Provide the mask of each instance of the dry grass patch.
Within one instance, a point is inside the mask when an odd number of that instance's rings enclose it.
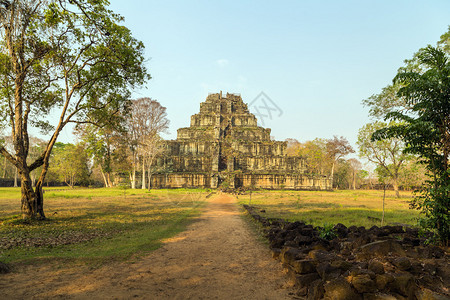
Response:
[[[57,258],[101,261],[113,259],[120,259],[149,252],[159,247],[161,240],[170,237],[183,230],[192,218],[198,214],[208,193],[204,190],[154,190],[90,189],[71,189],[51,188],[45,189],[45,210],[49,221],[35,221],[27,225],[20,219],[20,188],[0,188],[0,261],[6,262],[31,261],[37,258]]]
[[[249,194],[239,196],[239,204],[251,204],[256,206],[261,210],[265,210],[264,215],[268,217],[281,218],[290,221],[302,221],[317,226],[321,226],[326,223],[336,224],[341,223],[347,226],[353,225],[370,227],[374,225],[381,226],[383,191],[365,190],[352,190],[340,191],[329,192],[325,191],[256,191],[251,194],[251,201]],[[401,192],[401,198],[396,198],[393,191],[386,191],[385,210],[385,221],[384,225],[395,225],[401,224],[416,225],[418,215],[418,211],[409,209],[409,202],[412,198],[412,192]]]

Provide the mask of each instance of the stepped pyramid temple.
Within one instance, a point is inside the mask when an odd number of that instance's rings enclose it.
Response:
[[[305,161],[300,157],[286,156],[287,142],[270,140],[270,129],[257,126],[257,118],[249,110],[240,95],[227,93],[225,98],[221,92],[216,94],[210,94],[204,102],[200,104],[200,113],[191,116],[190,127],[177,129],[177,140],[166,141],[164,152],[155,159],[153,167],[155,171],[151,180],[151,186],[155,188],[173,188],[190,187],[213,188],[235,188],[294,189],[324,190],[331,189],[331,180],[325,176],[306,174]]]

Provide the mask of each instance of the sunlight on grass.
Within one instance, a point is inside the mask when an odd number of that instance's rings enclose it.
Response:
[[[173,236],[184,229],[191,219],[198,215],[209,192],[205,190],[128,190],[107,188],[89,189],[45,188],[44,201],[46,214],[49,220],[24,225],[20,217],[20,188],[0,188],[0,261],[6,262],[29,261],[35,258],[66,258],[102,261],[127,258],[133,255],[140,255],[158,248],[162,240]]]
[[[190,189],[162,190],[143,190],[99,188],[95,189],[45,188],[45,211],[49,220],[30,224],[23,224],[20,215],[20,188],[0,188],[0,262],[30,262],[38,258],[59,258],[77,261],[99,263],[113,259],[125,259],[135,255],[142,255],[159,247],[162,240],[172,237],[185,228],[192,218],[198,215],[210,191]],[[374,225],[380,226],[382,210],[382,191],[365,191],[257,191],[252,193],[251,204],[266,212],[261,214],[269,217],[282,218],[290,221],[301,220],[319,227],[326,223],[362,226],[370,227]],[[386,199],[385,225],[404,224],[415,225],[418,215],[417,211],[408,209],[412,194],[408,192],[402,192],[402,198],[395,198],[393,192],[388,192]],[[250,204],[250,195],[239,195],[239,204]]]
[[[381,226],[383,191],[365,190],[350,191],[334,191],[330,192],[322,191],[257,191],[252,193],[251,198],[251,204],[257,206],[259,209],[267,211],[263,215],[268,217],[281,218],[291,221],[302,221],[317,226],[321,226],[325,223],[330,223],[334,224],[341,223],[347,226],[353,225],[370,227],[374,225]],[[385,225],[405,224],[412,225],[416,225],[418,216],[418,211],[409,209],[409,202],[412,198],[412,192],[401,192],[401,198],[396,198],[392,191],[387,191],[385,205]],[[239,196],[239,204],[250,204],[250,194]]]

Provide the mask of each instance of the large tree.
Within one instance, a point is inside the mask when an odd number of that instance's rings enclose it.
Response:
[[[2,0],[0,4],[0,31],[3,41],[0,45],[0,120],[7,120],[13,139],[14,151],[12,153],[0,145],[0,153],[4,156],[17,168],[21,178],[22,202],[22,214],[24,218],[45,218],[42,188],[49,166],[49,160],[52,149],[62,129],[69,123],[93,123],[99,125],[107,122],[113,114],[104,112],[121,111],[128,107],[129,89],[142,84],[150,77],[144,67],[143,44],[132,37],[130,31],[119,23],[124,19],[107,8],[108,0]],[[30,148],[29,131],[32,126],[52,135],[37,160],[27,163]],[[43,166],[34,189],[31,183],[30,172]]]
[[[431,177],[423,186],[421,195],[415,198],[412,205],[421,210],[423,214],[422,225],[426,228],[434,230],[441,242],[448,245],[450,238],[450,172],[449,168],[450,154],[450,56],[447,48],[429,46],[422,49],[414,56],[420,67],[418,71],[412,71],[400,69],[393,82],[402,85],[398,92],[398,96],[402,98],[407,105],[399,110],[395,110],[387,114],[387,118],[402,123],[376,132],[374,137],[379,140],[384,140],[392,138],[400,138],[406,143],[405,151],[419,156],[422,161],[426,165]]]
[[[136,168],[138,155],[140,157],[142,166],[142,189],[146,189],[146,182],[148,178],[148,186],[150,189],[151,172],[151,168],[154,158],[161,150],[161,141],[159,134],[167,130],[169,123],[167,117],[166,108],[157,101],[147,97],[137,99],[132,101],[131,110],[131,115],[128,119],[127,125],[129,140],[129,144],[132,157],[132,170],[130,178],[132,187],[135,188]]]

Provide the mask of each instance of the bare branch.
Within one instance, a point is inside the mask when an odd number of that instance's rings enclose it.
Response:
[[[12,164],[18,168],[19,167],[19,163],[18,162],[4,147],[0,147],[0,153]]]

